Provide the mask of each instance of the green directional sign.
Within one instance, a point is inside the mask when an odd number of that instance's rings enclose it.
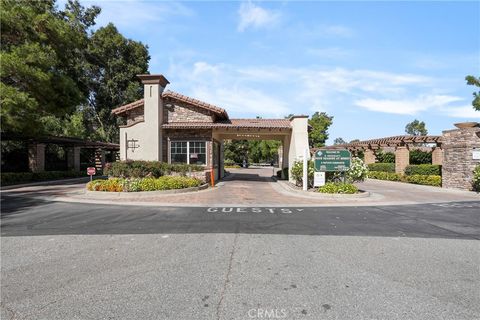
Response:
[[[315,171],[325,172],[330,171],[345,171],[349,169],[351,162],[351,153],[347,150],[329,149],[331,150],[318,150],[315,154],[314,161]]]

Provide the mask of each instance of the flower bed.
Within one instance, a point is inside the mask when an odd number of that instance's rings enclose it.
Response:
[[[123,178],[112,178],[105,180],[95,180],[87,184],[87,190],[92,191],[119,192],[128,192],[151,191],[168,190],[181,189],[202,186],[202,181],[198,179],[189,177],[179,176],[163,176],[158,178],[151,177],[143,178],[131,178],[127,179]]]
[[[334,183],[330,182],[328,183],[327,183],[323,186],[319,187],[317,191],[321,193],[336,194],[355,194],[359,192],[359,190],[355,185],[348,183]]]

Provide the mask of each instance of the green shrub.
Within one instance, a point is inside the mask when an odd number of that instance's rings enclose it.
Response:
[[[345,172],[347,178],[349,182],[357,182],[364,181],[367,176],[368,172],[368,168],[367,167],[361,159],[356,157],[352,158],[350,169]]]
[[[229,166],[236,165],[235,161],[231,159],[225,159],[224,162],[224,166]]]
[[[409,176],[405,176],[405,181],[414,184],[426,185],[435,186],[441,186],[442,182],[442,177],[438,175],[411,175]]]
[[[299,185],[303,185],[303,161],[295,161],[291,169],[291,173],[292,177],[295,181],[296,185],[301,186]],[[314,170],[314,162],[310,160],[308,162],[307,179],[308,177],[307,182],[308,186],[313,186]]]
[[[392,172],[373,171],[369,171],[368,176],[369,178],[382,180],[395,181],[401,181],[403,180],[403,176],[399,174]]]
[[[0,180],[2,185],[9,185],[32,182],[53,180],[58,179],[70,178],[81,177],[87,177],[86,172],[70,171],[46,171],[42,172],[6,172],[0,174]]]
[[[475,168],[473,172],[474,174],[472,183],[473,187],[473,190],[480,192],[480,164],[478,164]]]
[[[410,164],[418,164],[416,165],[423,164],[431,164],[432,160],[432,153],[415,149],[416,150],[411,150],[409,154],[410,154],[409,159]]]
[[[201,171],[205,170],[205,167],[197,165],[181,164],[172,164],[156,161],[117,161],[119,162],[107,163],[104,170],[105,175],[112,177],[131,178],[155,177],[157,178],[175,172],[185,174],[190,171]]]
[[[376,152],[376,158],[379,163],[395,163],[395,154],[392,152],[385,152],[382,150],[378,150],[380,151]]]
[[[87,189],[91,191],[122,192],[154,191],[159,190],[164,190],[181,189],[200,186],[202,182],[195,178],[180,176],[164,176],[157,178],[152,177],[140,178],[112,178],[105,180],[97,180],[87,183]]]
[[[355,185],[347,183],[332,183],[330,182],[325,184],[325,185],[318,188],[318,192],[324,193],[335,194],[353,194],[358,193],[358,189]]]
[[[441,176],[441,165],[423,164],[419,164],[421,165],[411,165],[407,166],[405,170],[405,174],[408,176],[415,175],[434,175]]]
[[[233,169],[231,168],[236,169],[241,168],[241,166],[239,165],[235,165],[235,164],[233,165],[224,165],[224,168],[229,168]]]
[[[382,172],[395,172],[395,164],[393,163],[371,163],[373,164],[368,164],[368,169],[369,171]]]
[[[95,180],[87,184],[87,189],[91,191],[98,191],[115,192],[119,192],[123,191],[123,179],[117,178],[111,178],[113,179],[101,180]]]

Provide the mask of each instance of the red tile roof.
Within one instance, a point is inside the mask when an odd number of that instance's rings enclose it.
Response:
[[[184,129],[207,128],[241,128],[274,129],[291,129],[290,123],[290,119],[232,119],[219,121],[213,123],[205,122],[178,122],[170,123],[162,125],[162,128],[167,129]]]
[[[186,103],[211,111],[225,119],[228,119],[228,115],[225,109],[216,106],[196,99],[168,90],[162,94],[163,99],[164,98],[168,98]]]
[[[175,100],[202,108],[212,112],[218,115],[222,119],[228,119],[228,115],[225,109],[216,106],[178,93],[168,90],[162,93],[162,98]],[[144,99],[140,99],[131,103],[121,106],[112,110],[111,113],[118,115],[133,109],[140,107],[144,105]]]
[[[144,99],[140,99],[131,103],[121,106],[111,110],[111,113],[114,114],[118,115],[130,110],[140,107],[143,107],[144,105]]]

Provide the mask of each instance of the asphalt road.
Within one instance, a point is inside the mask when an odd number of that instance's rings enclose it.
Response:
[[[1,313],[3,319],[480,319],[480,202],[466,202],[402,206],[368,207],[266,208],[249,207],[177,208],[98,205],[52,202],[25,197],[2,196],[2,256]]]

